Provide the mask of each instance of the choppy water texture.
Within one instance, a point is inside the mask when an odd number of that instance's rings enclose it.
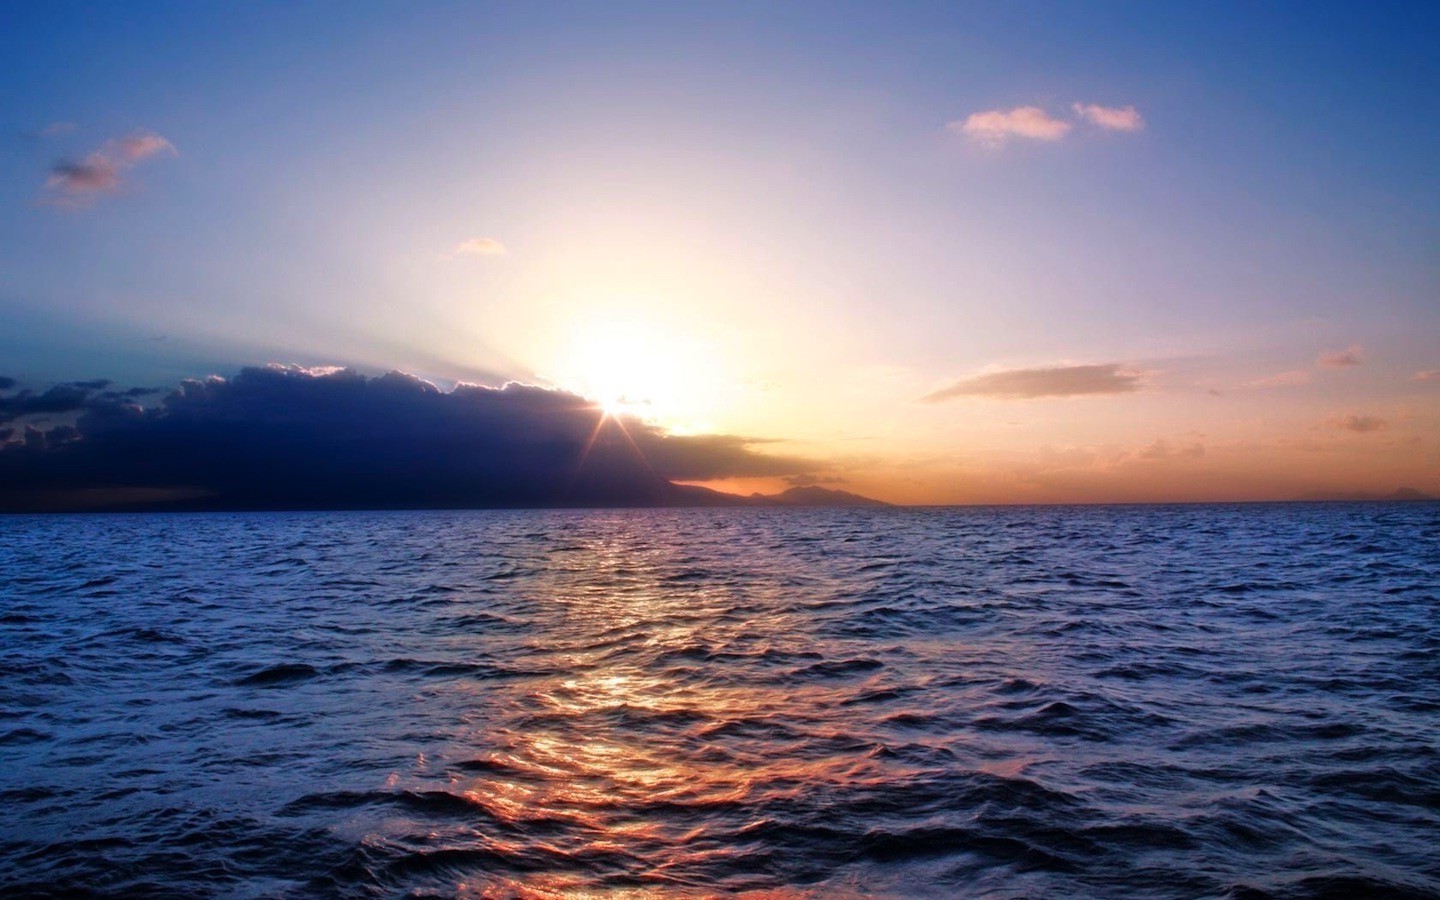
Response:
[[[589,891],[666,895],[766,891],[803,896],[1440,896],[1440,504],[969,509],[611,511],[0,517],[0,887],[7,893],[269,896],[562,896]]]

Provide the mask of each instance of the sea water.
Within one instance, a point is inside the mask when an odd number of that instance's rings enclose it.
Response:
[[[1440,504],[1413,503],[816,510],[780,509],[0,516],[0,889],[8,895],[283,896],[567,896],[585,892],[665,896],[768,891],[770,896],[1440,896]]]

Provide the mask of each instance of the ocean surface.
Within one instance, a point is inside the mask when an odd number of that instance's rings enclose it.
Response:
[[[0,894],[265,897],[707,895],[752,891],[762,896],[1203,897],[1440,896],[1440,503],[1148,507],[209,514],[0,517]]]

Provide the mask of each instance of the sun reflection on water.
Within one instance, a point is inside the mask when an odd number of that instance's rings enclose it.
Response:
[[[506,882],[501,894],[584,896],[572,891],[601,877],[618,890],[703,889],[692,873],[742,857],[745,831],[766,828],[762,803],[787,803],[815,784],[859,782],[880,777],[868,745],[834,732],[829,737],[849,753],[791,752],[808,738],[791,734],[791,746],[777,739],[788,726],[781,723],[812,706],[820,718],[829,691],[805,685],[736,683],[706,669],[705,655],[722,646],[759,657],[796,650],[804,639],[792,623],[737,613],[737,597],[732,591],[695,586],[673,547],[658,549],[639,534],[629,534],[564,555],[543,580],[534,602],[552,604],[564,626],[549,645],[532,647],[553,673],[512,692],[493,727],[477,729],[446,755],[464,761],[466,772],[453,774],[451,788],[499,827],[480,841],[503,858],[548,857],[586,874],[540,871]],[[810,896],[805,890],[766,890],[755,896]]]

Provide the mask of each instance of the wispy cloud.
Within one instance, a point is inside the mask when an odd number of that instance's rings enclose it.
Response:
[[[994,110],[970,114],[965,120],[951,122],[946,126],[950,131],[963,134],[970,139],[989,146],[999,146],[1014,138],[1045,141],[1058,141],[1072,129],[1071,123],[1052,117],[1041,108],[1033,106],[1023,106],[1007,110]]]
[[[841,484],[848,483],[848,479],[837,475],[823,476],[811,473],[803,473],[783,477],[783,481],[793,487],[808,487],[826,484]]]
[[[1348,368],[1362,365],[1364,361],[1363,347],[1356,343],[1343,350],[1322,352],[1317,355],[1312,369],[1295,369],[1247,382],[1241,386],[1256,388],[1290,387],[1309,384],[1314,380],[1313,370],[1328,368]]]
[[[132,165],[158,154],[176,155],[176,150],[170,141],[152,132],[139,132],[114,140],[111,146],[116,149],[122,162]]]
[[[1244,386],[1251,387],[1267,388],[1274,387],[1287,387],[1307,384],[1312,381],[1312,373],[1308,370],[1301,369],[1283,372],[1249,382]]]
[[[1359,433],[1369,433],[1385,430],[1388,426],[1388,420],[1374,416],[1358,414],[1349,414],[1331,419],[1327,423],[1330,427]]]
[[[487,237],[476,237],[464,241],[454,247],[452,251],[452,256],[499,256],[507,253],[507,248],[498,240]]]
[[[1145,125],[1144,119],[1134,106],[1114,107],[1107,107],[1095,104],[1084,104],[1076,102],[1072,107],[1076,115],[1094,125],[1107,130],[1126,132],[1136,132],[1144,129]]]
[[[1416,372],[1413,376],[1413,380],[1420,381],[1440,381],[1440,369],[1435,370],[1425,370]]]
[[[42,127],[34,129],[17,132],[16,135],[27,142],[42,142],[64,137],[78,131],[78,124],[67,121],[53,121]]]
[[[1205,456],[1205,446],[1199,441],[1177,446],[1163,438],[1160,438],[1138,452],[1138,458],[1148,460],[1164,460],[1180,458],[1200,458]]]
[[[1330,352],[1324,352],[1318,355],[1316,362],[1316,366],[1331,368],[1343,368],[1359,366],[1363,364],[1363,348],[1358,343],[1343,350]]]
[[[921,402],[936,403],[967,396],[980,396],[1016,399],[1116,394],[1136,391],[1141,387],[1140,375],[1123,371],[1119,363],[1016,369],[973,376],[922,397]]]
[[[79,208],[91,205],[102,195],[119,191],[126,185],[125,172],[144,161],[159,155],[176,156],[177,152],[169,140],[152,132],[142,131],[108,141],[100,148],[78,161],[62,160],[53,165],[45,185],[49,201],[65,208]]]

